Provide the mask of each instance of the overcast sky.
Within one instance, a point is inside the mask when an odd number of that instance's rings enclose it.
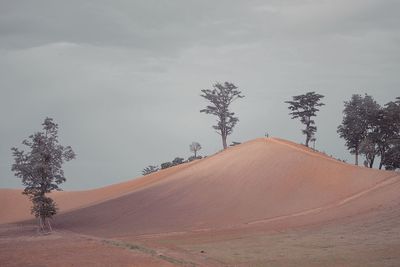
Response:
[[[271,135],[303,143],[300,122],[290,119],[285,101],[294,95],[312,91],[325,95],[324,104],[317,116],[317,148],[338,157],[354,161],[335,131],[342,118],[343,102],[356,93],[370,93],[381,105],[400,95],[400,0],[295,0],[291,1],[175,0],[112,1],[100,0],[38,1],[0,0],[0,187],[21,187],[20,182],[10,170],[12,162],[10,147],[18,145],[32,133],[41,129],[41,123],[46,116],[53,117],[59,125],[60,141],[66,145],[71,145],[77,154],[77,159],[64,165],[67,181],[63,187],[68,190],[92,188],[127,180],[139,176],[145,166],[172,160],[175,156],[190,157],[189,144],[194,140],[203,145],[202,155],[213,154],[221,148],[220,137],[210,128],[215,119],[198,111],[207,104],[199,95],[201,89],[210,88],[213,83],[228,81],[235,83],[246,97],[234,103],[233,108],[240,120],[228,141],[244,141],[263,136],[267,130]]]

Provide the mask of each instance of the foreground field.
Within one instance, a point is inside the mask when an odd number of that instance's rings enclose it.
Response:
[[[400,226],[399,222],[400,218],[399,205],[390,212],[386,210],[378,210],[372,213],[365,214],[352,218],[346,218],[339,221],[280,230],[270,230],[267,225],[256,229],[238,229],[215,232],[186,234],[164,237],[160,236],[142,240],[144,244],[163,247],[170,246],[171,250],[185,251],[189,255],[203,255],[203,259],[209,261],[203,266],[211,266],[211,262],[216,266],[400,266],[400,260]]]
[[[36,232],[36,227],[28,225],[1,225],[0,230],[0,251],[2,266],[394,266],[400,266],[400,258],[400,206],[394,206],[390,208],[380,209],[362,215],[321,224],[309,225],[289,229],[271,230],[268,225],[238,229],[228,229],[216,231],[198,231],[182,233],[169,233],[109,239],[62,231],[57,231],[50,235],[41,235]]]
[[[53,195],[62,211],[54,220],[56,230],[53,234],[44,236],[37,233],[29,212],[29,202],[16,190],[0,190],[0,254],[0,266],[11,266],[400,266],[400,177],[398,173],[373,170],[343,163],[307,148],[281,139],[268,138],[254,140],[201,160],[167,169],[148,176],[112,186],[86,191],[57,193]]]
[[[167,266],[176,266],[157,256],[142,252],[136,249],[127,249],[116,246],[104,239],[76,234],[70,232],[56,231],[52,234],[46,235],[39,234],[35,226],[26,225],[22,226],[18,225],[2,225],[0,228],[0,260],[1,266],[68,266]]]

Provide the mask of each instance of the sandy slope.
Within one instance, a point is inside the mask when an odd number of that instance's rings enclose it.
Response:
[[[57,192],[53,195],[62,212],[88,207],[62,216],[58,220],[62,226],[97,232],[119,234],[142,234],[146,233],[224,227],[265,221],[317,212],[324,208],[359,197],[378,187],[397,179],[392,172],[372,170],[343,163],[294,143],[276,138],[257,139],[229,149],[206,159],[168,169],[145,177],[114,185],[93,190],[83,191]],[[32,218],[29,212],[29,203],[19,190],[11,189],[0,189],[0,223],[7,223]],[[102,226],[99,230],[92,224],[93,220]],[[367,207],[376,203],[369,203]]]
[[[380,198],[380,202],[366,200],[351,209],[351,205],[355,200],[368,195],[373,191],[399,181],[393,172],[380,171],[357,167],[334,160],[322,154],[284,140],[270,139],[257,139],[229,149],[212,157],[172,171],[167,174],[160,172],[160,177],[157,181],[145,187],[135,187],[132,192],[102,203],[61,215],[57,219],[59,227],[87,233],[105,236],[121,236],[180,231],[223,228],[264,222],[294,217],[294,222],[301,221],[296,218],[303,215],[319,213],[328,209],[332,210],[325,216],[318,219],[330,218],[332,214],[337,217],[350,215],[365,210],[371,209],[393,199]],[[342,206],[350,207],[346,210],[335,211]]]
[[[61,212],[83,207],[115,198],[134,191],[139,188],[144,188],[161,180],[172,173],[186,168],[190,166],[190,164],[186,164],[184,165],[178,166],[140,178],[117,184],[96,189],[84,191],[67,191],[53,192],[50,196],[54,198]],[[18,189],[0,189],[0,223],[10,223],[34,218],[30,214],[30,203],[27,197],[21,194],[22,191]]]
[[[56,234],[46,238],[35,235],[32,224],[0,225],[0,252],[7,265],[24,266],[31,262],[50,266],[55,263],[47,256],[50,251],[66,250],[57,259],[63,261],[65,266],[76,265],[98,266],[98,260],[108,256],[103,265],[131,266],[132,262],[140,266],[168,266],[172,265],[205,266],[299,266],[399,266],[400,260],[398,253],[400,246],[399,226],[400,210],[400,177],[398,173],[374,170],[346,164],[291,142],[275,138],[257,139],[229,149],[205,159],[167,169],[151,175],[123,183],[88,191],[58,192],[53,195],[63,212],[55,218]],[[0,189],[0,223],[29,219],[29,203],[19,190]],[[15,252],[16,247],[26,247],[27,251],[24,255]],[[40,245],[36,250],[31,249],[32,241]],[[67,256],[79,252],[80,258]]]

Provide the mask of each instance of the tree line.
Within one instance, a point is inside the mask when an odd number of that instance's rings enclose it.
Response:
[[[400,97],[381,106],[374,100],[372,96],[366,94],[362,96],[358,94],[354,94],[349,101],[345,101],[343,113],[343,120],[337,131],[342,139],[346,139],[346,145],[350,152],[355,155],[355,164],[358,165],[358,156],[362,154],[365,158],[364,165],[372,168],[376,157],[380,157],[379,170],[384,166],[386,170],[392,170],[400,168]]]
[[[354,94],[349,101],[345,101],[344,106],[342,123],[338,126],[337,131],[340,137],[344,139],[347,147],[351,154],[355,154],[355,164],[358,165],[359,155],[365,156],[364,166],[372,168],[376,158],[380,157],[379,170],[383,167],[388,170],[394,170],[400,167],[400,97],[381,106],[374,100],[372,96],[366,94],[362,96],[358,94]],[[244,97],[243,93],[232,83],[226,82],[222,84],[218,83],[214,84],[212,89],[205,89],[201,90],[201,97],[205,98],[210,103],[199,112],[214,115],[217,119],[217,123],[211,127],[222,137],[222,143],[223,149],[227,149],[227,136],[231,134],[239,119],[230,109],[231,102]],[[315,144],[317,128],[314,119],[320,107],[326,105],[320,101],[325,97],[323,95],[313,92],[308,92],[304,94],[293,96],[292,100],[286,101],[292,119],[298,119],[306,127],[301,131],[305,136],[305,146],[308,147],[311,141]]]

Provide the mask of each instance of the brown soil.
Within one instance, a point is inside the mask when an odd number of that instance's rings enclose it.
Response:
[[[281,139],[269,138],[255,140],[228,149],[211,157],[165,170],[134,180],[94,190],[74,192],[60,192],[53,195],[63,212],[55,218],[56,233],[48,236],[35,236],[30,222],[12,226],[4,224],[1,228],[0,259],[7,265],[24,266],[30,261],[37,266],[71,265],[96,265],[96,260],[105,266],[163,266],[174,265],[193,266],[400,266],[400,177],[398,173],[373,170],[346,164],[302,146]],[[29,214],[29,202],[16,190],[0,190],[0,223],[9,223],[31,218]],[[57,251],[64,251],[57,254],[58,261],[48,256]],[[69,257],[69,251],[73,251],[79,256]]]

